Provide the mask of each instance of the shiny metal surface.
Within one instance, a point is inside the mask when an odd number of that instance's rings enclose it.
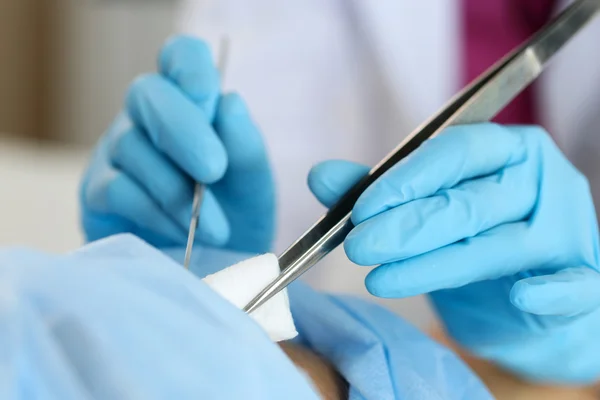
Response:
[[[202,183],[196,182],[194,188],[194,194],[192,208],[192,215],[190,224],[189,229],[184,261],[184,268],[189,269],[190,262],[198,223],[199,223],[200,208],[204,195],[205,187]]]
[[[200,210],[205,190],[205,185],[199,182],[196,182],[194,188],[194,194],[192,208],[192,214],[189,229],[184,261],[184,268],[189,269],[190,262],[196,233],[199,222]],[[217,66],[220,76],[221,82],[223,82],[225,71],[229,53],[229,39],[225,37],[221,39],[219,53],[219,58]]]
[[[382,161],[370,171],[368,175],[347,192],[345,196],[311,228],[279,257],[281,274],[249,303],[243,310],[249,313],[255,310],[313,266],[330,252],[342,243],[353,227],[350,218],[352,208],[364,190],[384,173],[415,150],[425,141],[437,135],[448,125],[463,124],[489,121],[526,87],[539,76],[548,60],[559,50],[591,20],[598,15],[600,8],[600,0],[580,0],[575,2],[524,44],[504,57],[458,94],[439,112],[419,127]]]

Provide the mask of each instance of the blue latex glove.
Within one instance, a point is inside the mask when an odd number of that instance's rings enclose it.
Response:
[[[124,111],[103,136],[98,144],[81,186],[82,225],[89,241],[119,233],[133,233],[156,246],[185,245],[191,216],[194,180],[208,184],[201,210],[197,242],[247,252],[265,252],[270,249],[274,235],[275,213],[274,184],[266,150],[260,133],[241,98],[234,93],[219,97],[219,78],[206,45],[201,41],[187,37],[178,37],[166,44],[159,57],[159,73],[141,77],[134,82],[129,90]]]
[[[452,352],[432,340],[396,315],[377,305],[348,296],[336,296],[318,293],[299,281],[289,287],[289,296],[292,312],[299,335],[295,341],[315,351],[331,362],[350,385],[350,400],[420,399],[425,400],[483,400],[493,398],[475,374]],[[191,270],[200,277],[214,273],[227,263],[236,262],[245,256],[212,249],[202,249],[192,255]],[[169,249],[168,254],[178,260],[183,253],[183,249]]]
[[[380,265],[367,276],[366,285],[370,292],[380,297],[404,297],[433,292],[432,298],[451,335],[462,345],[476,354],[494,361],[530,379],[564,382],[590,382],[600,377],[600,345],[594,334],[600,329],[600,275],[598,271],[598,227],[587,181],[563,156],[543,130],[535,127],[507,127],[490,124],[450,127],[445,133],[425,143],[408,158],[385,174],[360,197],[353,211],[352,220],[356,226],[343,244],[350,260],[361,265]],[[330,161],[315,167],[309,178],[310,188],[325,205],[330,205],[367,171],[366,167],[342,161]]]
[[[53,256],[22,250],[0,251],[0,399],[272,399],[318,399],[310,385],[286,356],[252,320],[166,256],[132,236],[120,236],[97,243],[68,256]]]

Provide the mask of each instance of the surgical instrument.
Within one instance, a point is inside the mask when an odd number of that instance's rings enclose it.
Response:
[[[192,214],[189,229],[184,261],[184,268],[189,269],[193,246],[199,221],[201,204],[204,196],[205,189],[205,185],[199,182],[196,182],[194,188],[194,194],[192,208]],[[223,37],[220,42],[219,57],[217,67],[220,74],[221,84],[223,81],[229,50],[229,41],[228,37]]]
[[[244,311],[251,313],[313,266],[335,248],[342,243],[353,227],[350,217],[354,204],[363,192],[384,173],[419,147],[425,141],[437,135],[445,128],[451,125],[489,121],[515,97],[540,75],[548,61],[573,37],[600,12],[600,0],[577,0],[557,17],[522,45],[504,57],[453,98],[445,107],[413,132],[391,153],[378,164],[312,227],[279,257],[281,274],[244,307]]]

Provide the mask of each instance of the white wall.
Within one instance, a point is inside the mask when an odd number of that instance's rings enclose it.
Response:
[[[0,134],[0,180],[2,187],[0,199],[0,247],[15,246],[25,246],[52,252],[62,252],[76,249],[82,242],[79,226],[78,188],[80,177],[86,163],[87,151],[77,147],[61,145],[39,144],[26,140],[19,140]]]
[[[59,0],[62,4],[59,15],[60,21],[55,42],[55,61],[51,79],[52,91],[57,97],[52,103],[53,127],[52,131],[60,137],[73,142],[91,144],[103,132],[120,108],[123,95],[130,81],[142,71],[154,71],[157,51],[172,31],[176,1],[141,1]]]

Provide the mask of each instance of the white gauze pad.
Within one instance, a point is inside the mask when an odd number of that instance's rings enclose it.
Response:
[[[277,257],[273,254],[266,254],[243,261],[203,279],[211,288],[240,309],[244,307],[263,289],[279,275],[280,271]],[[297,334],[291,313],[286,289],[284,289],[250,315],[268,334],[272,341],[278,342],[294,338]]]

